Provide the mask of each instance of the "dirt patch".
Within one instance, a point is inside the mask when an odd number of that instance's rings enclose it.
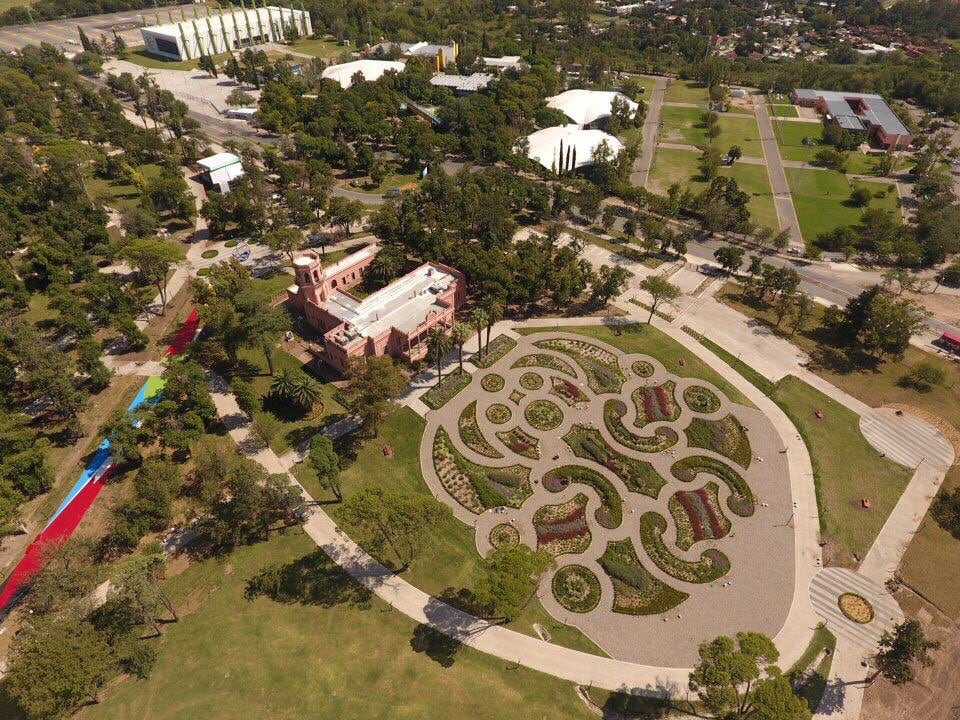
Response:
[[[849,550],[833,536],[826,534],[821,535],[822,548],[821,548],[824,567],[841,567],[856,570],[859,566],[859,562]]]
[[[914,301],[933,314],[936,319],[949,323],[954,324],[960,321],[960,314],[958,307],[960,300],[957,295],[942,293],[925,293],[919,294],[905,291],[904,296]]]

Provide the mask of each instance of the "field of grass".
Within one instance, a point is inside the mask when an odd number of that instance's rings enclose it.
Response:
[[[660,140],[664,142],[692,145],[702,148],[712,144],[706,133],[706,127],[701,119],[705,111],[697,108],[666,106],[661,111],[662,122]],[[719,136],[713,139],[712,143],[724,152],[733,145],[739,145],[745,157],[763,157],[756,120],[752,115],[732,114],[721,114],[718,121],[721,131]]]
[[[135,185],[121,182],[109,181],[93,175],[85,179],[86,186],[92,197],[121,212],[129,208],[138,206],[140,202],[140,193]],[[161,168],[158,164],[147,163],[136,167],[146,181],[155,178],[160,174]]]
[[[22,7],[31,4],[31,0],[0,0],[0,12],[5,11],[14,7]]]
[[[642,96],[645,100],[649,100],[654,88],[655,82],[655,78],[651,76],[644,76],[633,76],[633,79],[641,85],[644,89]]]
[[[762,165],[736,163],[732,166],[721,168],[720,175],[734,177],[742,190],[750,195],[749,209],[755,223],[775,228],[779,226],[766,167]],[[706,187],[706,183],[694,180],[699,173],[697,163],[699,156],[691,151],[658,147],[651,170],[648,187],[654,193],[665,194],[670,185],[676,182],[689,185],[695,193]]]
[[[612,326],[583,326],[567,327],[560,325],[558,320],[558,327],[539,327],[515,328],[519,334],[529,335],[541,332],[567,332],[587,336],[607,343],[626,353],[643,353],[658,359],[668,371],[682,377],[699,377],[713,384],[725,394],[731,401],[750,407],[756,407],[742,393],[731,385],[718,373],[676,341],[661,331],[649,325],[636,323],[632,324]],[[685,365],[679,364],[682,358]]]
[[[356,459],[350,459],[350,452],[342,452],[345,468],[341,474],[344,497],[349,497],[365,486],[373,485],[407,493],[430,494],[420,472],[419,449],[425,423],[421,417],[408,408],[401,408],[386,420],[377,438],[362,443],[356,450]],[[447,522],[431,529],[429,549],[420,554],[404,574],[406,580],[430,594],[439,595],[450,589],[471,588],[480,559],[476,550],[474,530],[451,516]],[[586,652],[602,655],[606,654],[574,627],[559,623],[546,612],[538,601],[532,601],[518,619],[508,626],[529,635],[535,635],[532,625],[536,622],[548,628],[555,643]],[[295,466],[295,474],[307,490],[317,499],[329,499],[329,495],[320,487],[312,470],[306,463]],[[337,505],[329,505],[328,512],[351,535],[351,526],[342,523]],[[384,445],[393,449],[393,458],[387,458],[383,452]]]
[[[665,102],[671,102],[694,103],[706,105],[709,101],[709,96],[708,89],[703,85],[694,81],[686,81],[677,79],[669,82],[665,95]]]
[[[104,701],[83,711],[85,720],[205,718],[209,720],[258,717],[285,720],[310,717],[319,720],[368,717],[413,718],[481,717],[502,720],[519,716],[544,719],[561,716],[586,720],[593,717],[576,697],[572,685],[491,657],[439,637],[377,599],[369,598],[337,569],[299,528],[257,545],[241,548],[226,557],[200,562],[167,582],[167,589],[182,613],[180,622],[166,626],[158,662],[147,681],[125,680],[104,693]],[[248,580],[270,565],[287,568],[287,581],[271,596],[245,596]]]
[[[350,48],[339,46],[334,42],[320,39],[308,38],[304,38],[296,41],[290,46],[292,50],[302,53],[325,59],[333,59],[339,56],[343,52],[348,51]]]
[[[770,105],[770,114],[774,117],[794,118],[798,118],[799,114],[796,107],[792,105]]]
[[[873,191],[886,191],[885,197],[872,199],[870,206],[890,210],[899,221],[900,215],[897,203],[899,197],[895,188],[888,192],[888,182],[856,181],[851,183],[843,174],[830,170],[785,168],[802,234],[805,240],[812,242],[819,234],[831,231],[838,227],[858,223],[864,209],[849,204],[850,193],[855,186],[862,185]]]
[[[125,60],[143,67],[153,69],[181,70],[182,71],[195,70],[199,68],[199,63],[198,59],[179,61],[169,59],[149,53],[144,46],[140,46],[128,49]],[[218,63],[225,62],[229,57],[230,53],[225,53],[214,56],[214,60]]]

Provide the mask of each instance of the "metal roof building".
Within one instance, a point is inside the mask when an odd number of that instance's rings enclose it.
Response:
[[[795,89],[792,94],[792,99],[795,104],[814,107],[830,121],[849,131],[866,133],[870,138],[887,147],[908,147],[912,141],[912,135],[909,130],[880,95],[863,93],[806,89]]]
[[[227,192],[231,181],[244,175],[241,158],[233,153],[223,152],[198,160],[197,164],[204,168],[203,179],[208,185],[223,192]]]
[[[431,84],[438,87],[446,87],[450,89],[457,95],[463,95],[473,93],[485,89],[490,82],[495,79],[495,75],[488,73],[474,73],[467,76],[440,74],[433,76],[430,81]]]

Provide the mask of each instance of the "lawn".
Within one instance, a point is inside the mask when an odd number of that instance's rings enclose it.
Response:
[[[23,7],[31,4],[31,0],[0,0],[0,12],[5,11],[14,7]]]
[[[778,229],[778,221],[771,191],[766,166],[735,162],[733,166],[721,168],[720,175],[734,177],[742,190],[750,195],[749,209],[755,223]],[[706,183],[692,179],[700,173],[697,164],[699,156],[691,151],[661,147],[657,149],[650,175],[649,188],[654,193],[665,194],[670,185],[676,182],[689,185],[694,192],[698,192],[706,187]]]
[[[290,46],[291,50],[324,59],[334,59],[344,52],[348,52],[351,48],[338,46],[335,42],[320,39],[308,38],[304,38],[296,41]]]
[[[199,63],[197,59],[181,61],[172,60],[159,56],[150,54],[143,45],[128,49],[125,60],[143,67],[154,69],[183,70],[181,71],[195,70],[199,68]],[[229,59],[231,53],[222,53],[212,57],[216,63],[222,63]]]
[[[105,204],[121,212],[130,208],[140,206],[140,192],[134,184],[108,180],[94,176],[87,178],[85,182],[87,189],[93,197]],[[158,177],[162,169],[158,164],[149,163],[141,165],[135,167],[143,176],[144,180],[150,180]]]
[[[785,168],[802,234],[806,242],[812,242],[822,233],[831,231],[841,226],[857,224],[864,210],[849,203],[850,194],[854,186],[862,185],[874,192],[881,191],[885,193],[885,197],[872,199],[870,205],[894,212],[896,220],[900,218],[898,203],[899,196],[895,188],[891,191],[887,182],[857,181],[851,183],[843,174],[830,170]]]
[[[733,402],[756,408],[745,396],[699,358],[666,334],[654,327],[646,324],[633,323],[613,326],[533,327],[515,329],[519,334],[528,335],[540,332],[565,332],[583,335],[608,343],[626,353],[643,353],[658,359],[668,371],[682,377],[699,377],[713,384]],[[680,359],[684,359],[684,365],[680,364]]]
[[[102,703],[84,709],[86,720],[205,718],[333,719],[379,717],[403,719],[466,717],[547,719],[558,716],[588,719],[593,717],[576,697],[571,684],[503,661],[437,637],[375,598],[369,599],[320,552],[298,527],[263,543],[238,549],[227,557],[202,561],[167,581],[167,589],[182,613],[180,622],[166,626],[159,659],[146,681],[126,680],[106,691]],[[245,597],[248,580],[268,566],[288,567],[291,577],[275,600],[265,596]]]
[[[665,142],[692,145],[702,148],[712,144],[706,133],[706,126],[701,119],[705,111],[697,108],[666,106],[661,111],[661,130],[660,141]],[[718,122],[721,132],[712,142],[723,151],[734,145],[739,145],[744,156],[761,158],[763,154],[756,120],[752,115],[732,114],[720,114]]]
[[[350,452],[343,452],[344,469],[341,475],[344,496],[349,497],[365,486],[378,485],[400,492],[430,494],[420,472],[419,447],[426,422],[410,408],[401,408],[388,418],[376,439],[363,442],[356,451],[356,459],[349,460]],[[441,526],[432,528],[429,549],[421,554],[404,574],[405,579],[430,594],[439,595],[449,589],[471,588],[480,557],[476,550],[474,529],[451,517]],[[562,624],[549,615],[535,600],[509,627],[529,635],[535,635],[532,626],[535,621],[547,627],[555,643],[586,652],[602,655],[606,654],[576,628]],[[330,495],[320,488],[312,469],[304,463],[294,468],[296,476],[316,499],[328,499]],[[329,505],[327,511],[342,525],[337,505]],[[394,453],[392,458],[387,458],[382,450],[388,445]],[[344,529],[350,534],[351,526],[344,524]]]
[[[644,91],[642,95],[643,99],[649,101],[655,86],[655,78],[651,76],[641,76],[631,76],[631,79],[634,80],[644,88]]]
[[[667,87],[665,95],[665,102],[693,103],[706,105],[709,101],[709,96],[708,89],[700,83],[695,81],[685,81],[677,79],[670,82]]]
[[[770,105],[770,114],[775,117],[794,118],[798,118],[799,114],[796,107],[792,105]]]
[[[817,153],[823,148],[822,122],[779,122],[774,120],[773,125],[782,158],[786,160],[806,162],[813,162]],[[805,138],[815,144],[807,145],[803,142]]]
[[[810,672],[805,681],[795,691],[806,701],[811,712],[815,712],[823,696],[828,681],[836,644],[836,637],[822,624],[815,629],[810,642],[802,656],[787,672],[792,684],[800,682],[806,672]],[[818,661],[816,665],[812,667],[813,661]]]
[[[960,593],[956,592],[960,584],[960,540],[941,527],[928,512],[908,547],[901,564],[900,572],[904,580],[913,588],[954,619],[960,619]],[[960,463],[953,466],[946,476],[940,492],[947,493],[960,486]]]

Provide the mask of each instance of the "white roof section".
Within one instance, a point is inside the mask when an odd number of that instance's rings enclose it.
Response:
[[[528,136],[529,147],[527,154],[529,158],[538,162],[547,169],[555,172],[562,167],[569,148],[574,148],[570,152],[576,154],[576,168],[592,165],[593,151],[605,140],[614,156],[619,155],[624,146],[617,138],[600,130],[584,129],[574,123],[568,125],[548,128],[537,131]],[[561,147],[564,157],[561,158]]]
[[[446,87],[456,91],[467,92],[476,92],[486,88],[489,83],[496,78],[492,73],[475,73],[466,76],[442,74],[434,75],[429,82],[436,87]]]
[[[366,81],[375,81],[388,71],[402,72],[405,66],[403,62],[365,59],[330,66],[324,69],[321,74],[322,78],[331,79],[339,83],[343,89],[348,89],[351,85],[353,76],[359,72]]]
[[[521,60],[521,56],[504,56],[500,57],[482,57],[481,60],[485,66],[502,69],[517,68],[525,66]]]
[[[425,264],[360,301],[338,290],[334,290],[322,307],[348,325],[346,330],[337,334],[338,340],[344,344],[361,337],[375,337],[392,328],[408,333],[412,332],[434,312],[442,312],[445,308],[437,303],[437,296],[447,289],[456,280],[455,276],[431,264]]]
[[[272,5],[264,7],[229,8],[221,12],[212,13],[206,16],[198,15],[194,18],[158,24],[145,25],[142,30],[176,39],[181,38],[181,32],[191,36],[194,32],[194,22],[199,33],[204,36],[208,35],[208,27],[215,35],[223,32],[232,33],[239,27],[245,37],[247,33],[246,23],[250,22],[253,30],[257,28],[258,18],[263,22],[268,22],[271,18],[275,21],[281,18],[288,22],[293,18],[299,19],[304,15],[303,11],[291,8]],[[144,18],[149,19],[151,15],[149,6],[143,10]]]
[[[209,171],[214,171],[228,166],[233,164],[237,164],[241,163],[241,158],[235,154],[227,152],[221,152],[205,158],[198,160],[197,163]]]
[[[632,112],[637,111],[638,105],[619,92],[576,89],[566,91],[547,100],[547,106],[561,111],[569,117],[572,122],[582,126],[590,124],[599,119],[610,116],[613,100],[618,97],[626,101]]]

